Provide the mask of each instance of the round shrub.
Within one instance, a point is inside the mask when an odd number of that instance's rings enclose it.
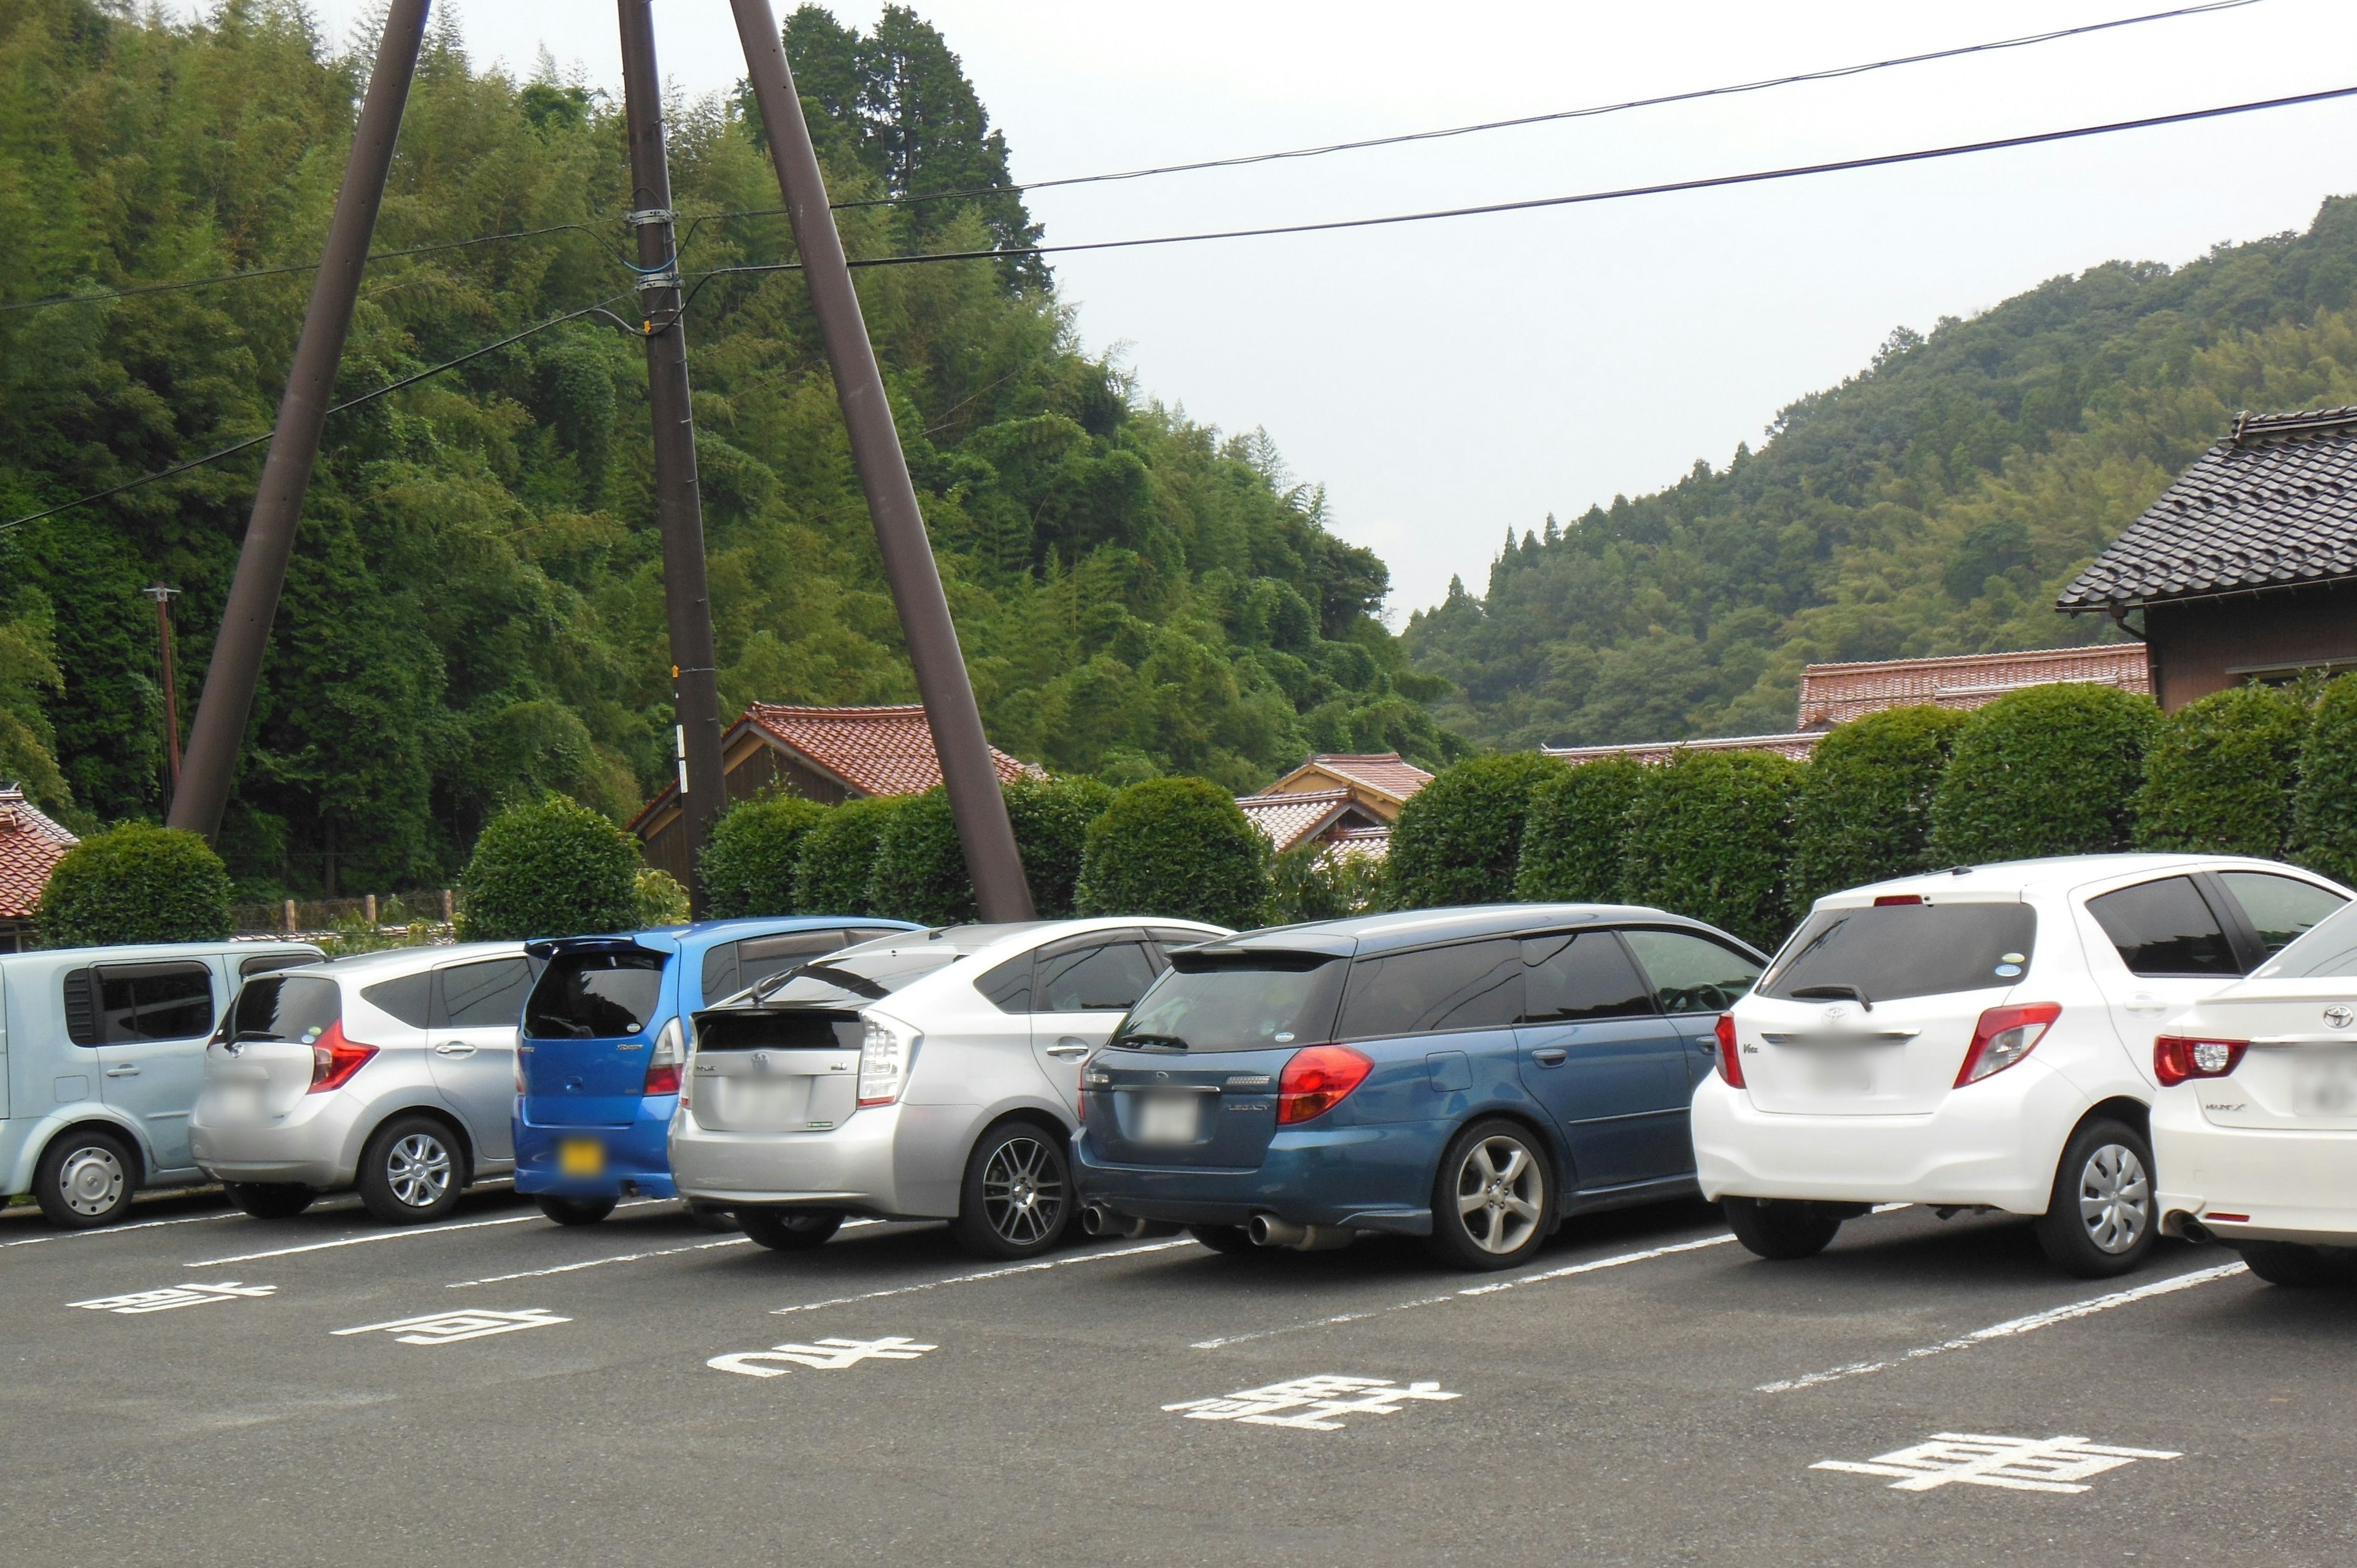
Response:
[[[1539,783],[1532,791],[1514,884],[1514,896],[1526,901],[1611,902],[1619,897],[1628,812],[1644,771],[1643,765],[1626,757],[1606,757],[1573,767]]]
[[[1243,816],[1229,792],[1204,779],[1177,777],[1148,779],[1125,788],[1087,830],[1075,903],[1082,915],[1131,915],[1191,918],[1240,929],[1262,922],[1269,898],[1266,842]]]
[[[863,909],[857,912],[915,921],[931,927],[971,923],[978,918],[975,896],[945,789],[936,788],[907,799],[888,817],[878,837]]]
[[[1978,864],[2043,856],[2114,852],[2129,846],[2146,753],[2160,716],[2152,699],[2096,683],[2045,684],[2011,693],[1972,714],[1955,736],[1953,757],[1933,798],[1932,848],[1937,864]]]
[[[800,797],[780,793],[768,793],[735,803],[716,821],[697,862],[713,917],[784,916],[796,912],[794,885],[803,839],[826,815],[828,808]]]
[[[1111,806],[1116,791],[1099,778],[1082,776],[1047,779],[1022,779],[1004,787],[1006,803],[1037,914],[1043,918],[1064,918],[1078,912],[1076,891],[1083,863],[1087,828]]]
[[[1540,783],[1562,774],[1565,766],[1534,751],[1470,757],[1444,770],[1405,805],[1392,836],[1387,875],[1391,906],[1403,909],[1509,901],[1513,898],[1518,858],[1533,792]]]
[[[53,869],[35,915],[45,944],[54,947],[226,940],[231,932],[232,884],[222,861],[199,834],[142,823],[130,823],[83,840],[62,857]]]
[[[881,836],[889,819],[909,797],[881,797],[846,801],[829,810],[825,817],[803,836],[792,895],[796,911],[804,914],[854,916],[876,913],[867,905],[867,894]]]
[[[2328,682],[2312,715],[2303,749],[2295,794],[2291,854],[2301,865],[2347,884],[2357,880],[2357,675],[2343,675]]]
[[[536,801],[515,803],[495,814],[479,839],[459,883],[464,902],[457,922],[461,940],[499,940],[604,933],[633,929],[638,921],[639,851],[634,841],[605,816],[561,794],[552,793]]]
[[[1792,910],[1796,917],[1826,894],[1932,868],[1931,807],[1966,714],[1932,704],[1891,708],[1835,727],[1820,741],[1801,779],[1795,809],[1791,881]]]
[[[1774,752],[1686,751],[1677,752],[1668,763],[1646,768],[1630,807],[1621,895],[1626,899],[1708,922],[1771,951],[1786,931],[1789,903],[1787,872],[1792,814],[1803,767]]]
[[[2172,852],[2245,854],[2271,859],[2281,854],[2291,825],[2294,786],[2310,716],[2298,698],[2281,689],[2253,684],[2211,693],[2162,720],[2147,757],[2144,784],[2137,797],[2136,841],[2142,848]]]

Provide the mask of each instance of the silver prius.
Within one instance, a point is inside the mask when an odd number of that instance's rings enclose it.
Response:
[[[680,1196],[731,1209],[748,1237],[776,1251],[800,1250],[824,1242],[847,1216],[948,1219],[962,1244],[988,1257],[1024,1258],[1047,1251],[1060,1239],[1074,1212],[1067,1149],[1079,1116],[1079,1069],[1166,967],[1168,950],[1232,934],[1203,923],[1129,918],[970,926],[897,934],[832,953],[696,1015],[691,1058],[667,1143]]]

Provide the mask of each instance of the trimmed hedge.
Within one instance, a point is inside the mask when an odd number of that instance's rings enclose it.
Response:
[[[1113,804],[1116,791],[1099,778],[1082,776],[1047,779],[1022,779],[1004,787],[1006,804],[1038,917],[1061,919],[1078,913],[1077,887],[1083,865],[1087,830]]]
[[[1957,733],[1953,759],[1933,799],[1932,843],[1936,863],[1972,864],[2122,850],[2131,843],[2136,794],[2143,782],[2145,757],[2160,716],[2152,699],[2093,683],[2058,683],[2012,692],[1972,714]]]
[[[561,794],[550,793],[538,801],[517,803],[499,811],[484,828],[459,883],[464,898],[457,931],[462,940],[497,940],[603,933],[629,929],[637,924],[639,852],[634,841],[605,816]]]
[[[222,861],[199,834],[135,822],[85,839],[64,855],[53,868],[35,916],[45,944],[53,947],[227,940],[232,930],[232,884]]]
[[[867,904],[867,893],[877,855],[878,844],[888,820],[909,797],[882,797],[847,801],[828,810],[825,818],[803,836],[794,883],[793,898],[795,911],[804,914],[857,916],[876,913]]]
[[[733,804],[716,822],[697,862],[713,917],[785,916],[796,912],[795,882],[803,839],[826,817],[828,808],[812,800],[782,793],[767,793]]]
[[[877,841],[862,913],[911,920],[931,927],[971,923],[978,919],[976,900],[946,790],[938,786],[921,794],[905,798],[886,822]]]
[[[1273,856],[1269,864],[1271,899],[1266,918],[1272,926],[1340,918],[1381,907],[1383,859],[1374,855],[1329,853],[1326,845],[1307,843]]]
[[[2294,800],[2291,853],[2298,863],[2345,884],[2357,882],[2357,675],[2343,675],[2328,682],[2311,717],[2303,749]]]
[[[1179,777],[1147,779],[1122,789],[1088,829],[1075,902],[1082,915],[1129,915],[1191,918],[1241,929],[1261,924],[1270,897],[1266,842],[1243,816],[1229,792],[1204,779]]]
[[[2211,693],[2162,720],[2147,759],[2145,780],[2136,800],[2136,843],[2142,848],[2162,851],[2279,857],[2291,827],[2293,793],[2310,716],[2299,698],[2282,689],[2253,684]]]
[[[1534,789],[1566,771],[1564,765],[1535,751],[1472,757],[1447,768],[1407,801],[1393,832],[1386,875],[1390,901],[1394,908],[1414,908],[1511,901],[1515,896],[1517,864]]]
[[[1786,932],[1789,903],[1787,867],[1793,811],[1803,767],[1776,753],[1678,751],[1667,764],[1646,768],[1629,810],[1621,895],[1629,902],[1652,906],[1718,926],[1765,950],[1773,950]]]
[[[1628,757],[1608,757],[1568,768],[1560,776],[1544,779],[1532,791],[1514,884],[1514,897],[1527,901],[1612,902],[1620,897],[1621,865],[1628,832],[1628,812],[1646,769]]]
[[[1820,741],[1801,778],[1795,808],[1791,883],[1792,911],[1797,918],[1824,894],[1931,869],[1931,809],[1965,714],[1932,704],[1893,707],[1835,727]]]

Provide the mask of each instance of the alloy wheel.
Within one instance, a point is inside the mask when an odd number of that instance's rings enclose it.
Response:
[[[2104,1144],[2093,1152],[2083,1167],[2079,1183],[2079,1208],[2091,1241],[2102,1251],[2115,1256],[2130,1251],[2142,1239],[2151,1222],[2151,1187],[2145,1165],[2135,1151],[2117,1144]]]
[[[76,1149],[64,1160],[59,1171],[58,1187],[65,1204],[77,1215],[94,1217],[106,1213],[119,1201],[127,1176],[122,1163],[112,1149],[92,1145]]]
[[[1500,1254],[1512,1252],[1527,1243],[1543,1219],[1544,1185],[1537,1163],[1521,1142],[1501,1134],[1484,1139],[1469,1148],[1458,1172],[1455,1186],[1458,1208],[1469,1237],[1484,1251]]]
[[[1010,1136],[993,1151],[983,1171],[984,1213],[996,1234],[1010,1244],[1027,1247],[1053,1234],[1061,1219],[1064,1204],[1064,1182],[1045,1143],[1028,1134]]]
[[[385,1175],[388,1187],[402,1203],[416,1208],[430,1208],[440,1199],[450,1185],[454,1165],[448,1150],[439,1140],[425,1133],[412,1133],[397,1140],[387,1152]]]

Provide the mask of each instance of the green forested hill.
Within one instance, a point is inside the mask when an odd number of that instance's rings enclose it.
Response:
[[[447,874],[497,800],[546,784],[623,815],[666,773],[669,682],[640,344],[594,318],[558,328],[330,422],[223,846],[249,890],[383,887]],[[1418,700],[1437,693],[1375,619],[1385,568],[1325,531],[1318,492],[1288,487],[1265,436],[1224,439],[1141,396],[1114,364],[1079,353],[1043,267],[970,262],[864,271],[859,284],[994,739],[1061,770],[1197,772],[1246,789],[1318,748],[1449,752]],[[308,261],[323,238],[366,61],[317,38],[296,0],[221,0],[200,23],[166,23],[127,0],[0,0],[0,229],[12,242],[0,303]],[[689,317],[724,703],[899,701],[913,693],[804,293],[791,274],[714,280]],[[566,223],[578,231],[373,263],[338,389],[349,397],[565,311],[627,292],[620,105],[544,75],[526,84],[471,70],[447,21],[422,62],[377,240],[380,251]],[[182,714],[191,711],[260,465],[259,450],[0,535],[0,769],[78,822],[156,813],[160,693],[146,583],[179,585]],[[310,280],[302,274],[0,315],[0,520],[62,501],[268,430]],[[837,199],[1004,180],[1006,151],[943,39],[905,9],[859,36],[805,6],[787,30]],[[673,105],[676,201],[683,216],[779,206],[772,173],[736,104]],[[1036,232],[1017,198],[845,211],[852,254],[976,248]],[[684,271],[784,257],[790,237],[775,217],[705,221],[685,244]]]
[[[2357,199],[2328,200],[2309,231],[2225,247],[2183,267],[2114,263],[2050,282],[1967,321],[1943,318],[1927,338],[1900,329],[1862,374],[1783,410],[1764,446],[1716,472],[1702,461],[1676,486],[1509,541],[1479,599],[1458,586],[1405,633],[1418,669],[1457,683],[1460,694],[1435,706],[1442,721],[1494,746],[1637,741],[1789,729],[1804,663],[2038,647],[2118,635],[2098,618],[2064,619],[2050,609],[2055,592],[2229,424],[2237,409],[2283,410],[2357,403]]]

